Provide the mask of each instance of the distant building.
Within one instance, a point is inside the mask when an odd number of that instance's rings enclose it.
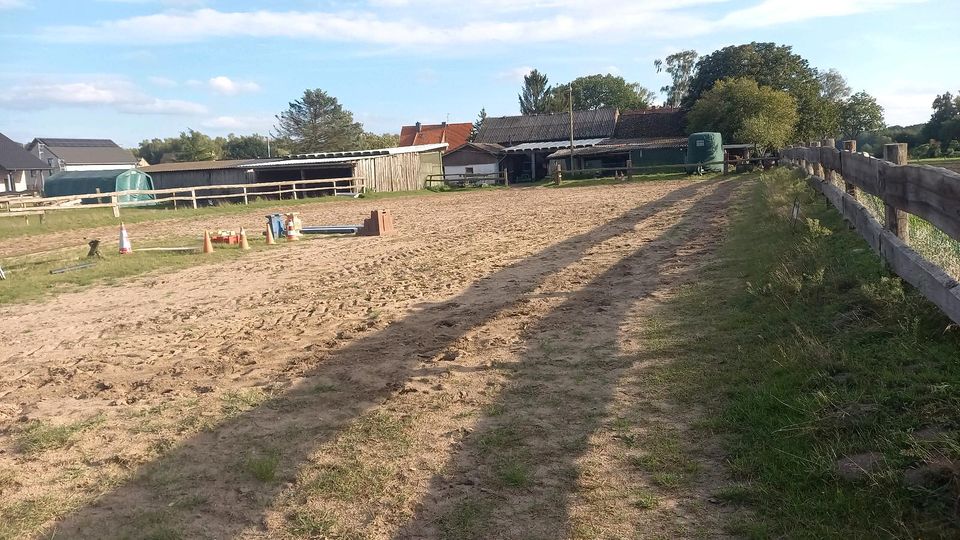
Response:
[[[118,170],[135,168],[139,160],[128,150],[122,148],[110,139],[74,139],[52,138],[36,138],[26,147],[29,152],[46,163],[54,172],[67,171],[106,170]]]
[[[473,127],[473,123],[459,123],[449,124],[445,122],[437,125],[425,125],[418,122],[411,126],[402,126],[398,146],[403,147],[437,144],[447,144],[449,150],[456,149],[467,142]]]
[[[486,143],[468,143],[447,152],[444,156],[444,175],[451,176],[487,175],[501,173],[500,164],[503,155],[504,147],[498,144]]]
[[[51,169],[48,165],[31,154],[20,144],[13,141],[0,133],[0,192],[8,193],[12,192],[41,191],[43,188],[45,177]]]

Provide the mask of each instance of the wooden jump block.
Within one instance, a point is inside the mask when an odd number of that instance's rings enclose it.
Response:
[[[393,217],[389,210],[383,209],[371,211],[371,217],[364,220],[363,226],[359,233],[360,236],[377,236],[390,235],[395,233]]]

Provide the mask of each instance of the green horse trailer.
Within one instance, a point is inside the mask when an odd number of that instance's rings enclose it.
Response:
[[[97,193],[107,193],[134,190],[154,190],[152,179],[149,175],[136,169],[124,170],[65,171],[50,176],[44,184],[43,193],[45,197],[54,197],[76,195],[89,195]],[[152,194],[128,194],[120,196],[118,202],[122,204],[139,203],[144,203],[155,200]],[[98,201],[93,198],[82,200],[82,204],[92,204]]]

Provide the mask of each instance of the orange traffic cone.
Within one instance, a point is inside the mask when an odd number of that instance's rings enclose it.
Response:
[[[248,241],[247,235],[244,228],[241,227],[240,232],[240,246],[241,250],[250,250],[251,248]]]
[[[213,247],[210,235],[208,231],[204,231],[204,237],[203,242],[202,253],[206,254],[213,253]]]
[[[266,232],[266,244],[269,245],[275,245],[276,243],[272,230],[272,225],[268,223],[268,224]]]
[[[133,250],[132,251],[132,246],[127,230],[126,231],[125,226],[121,221],[121,227],[119,241],[119,254],[131,254]]]

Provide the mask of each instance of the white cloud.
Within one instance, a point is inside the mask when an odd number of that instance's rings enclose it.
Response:
[[[256,92],[260,90],[260,86],[257,83],[249,81],[235,81],[225,76],[217,76],[210,79],[208,82],[209,87],[215,92],[222,95],[232,96],[244,93]]]
[[[24,7],[28,4],[23,0],[0,0],[0,10],[13,9]]]
[[[53,81],[40,79],[12,85],[0,90],[0,108],[42,109],[60,107],[106,107],[128,114],[167,115],[194,115],[206,113],[206,108],[202,105],[187,101],[161,99],[148,95],[137,86],[126,79],[105,77],[73,82]]]
[[[942,89],[929,86],[920,86],[902,82],[890,81],[889,90],[874,95],[880,105],[884,107],[885,122],[889,125],[912,125],[927,122],[932,114],[932,103],[938,94],[942,93]]]
[[[379,7],[378,11],[222,11],[207,8],[190,11],[174,11],[107,21],[88,26],[76,25],[44,28],[41,32],[48,40],[74,42],[105,42],[117,35],[137,35],[140,43],[190,43],[232,37],[306,39],[320,41],[353,42],[404,47],[561,42],[573,42],[587,38],[604,41],[625,40],[638,35],[654,38],[674,38],[704,34],[732,27],[766,27],[817,18],[851,14],[928,1],[924,0],[846,0],[839,5],[833,0],[810,0],[799,10],[792,0],[766,0],[747,8],[728,0],[598,0],[588,3],[576,0],[478,0],[467,5],[446,0],[373,0],[372,7]],[[707,17],[694,8],[708,4],[733,5],[722,17]]]

